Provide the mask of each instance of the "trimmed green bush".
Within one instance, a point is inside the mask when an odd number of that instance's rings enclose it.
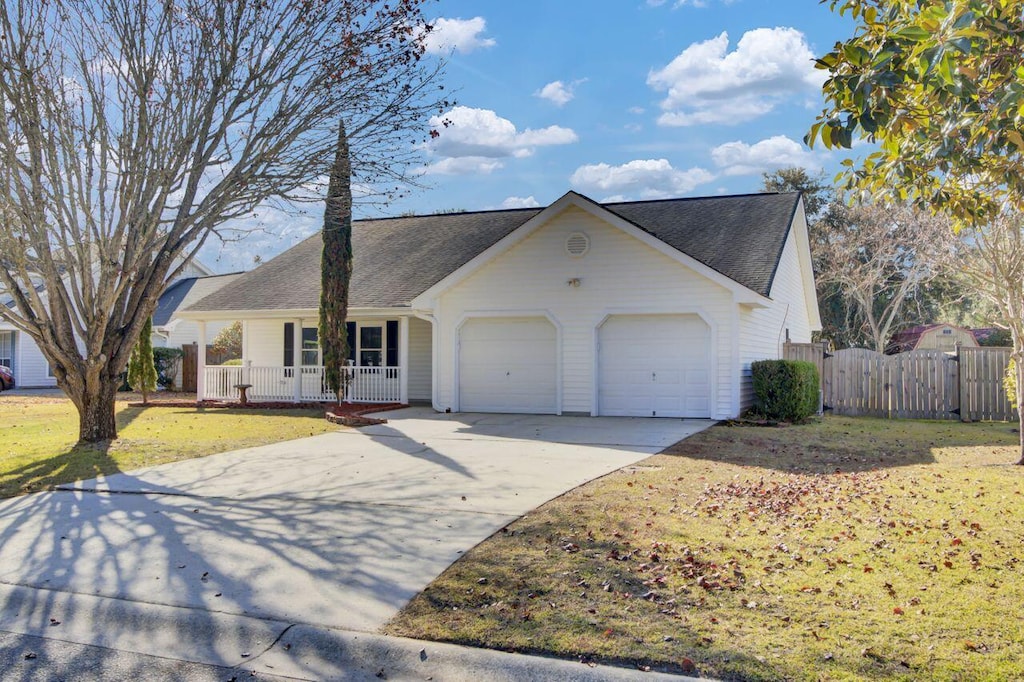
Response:
[[[232,359],[226,360],[220,366],[240,366],[244,363],[241,358],[236,359]]]
[[[801,422],[816,413],[819,402],[819,378],[816,366],[812,363],[804,361],[780,360],[765,360],[752,363],[752,376],[755,401],[754,410],[769,419],[793,422]]]
[[[173,388],[178,368],[184,355],[183,350],[179,348],[153,347],[154,364],[157,374],[157,385],[164,389],[169,389]]]

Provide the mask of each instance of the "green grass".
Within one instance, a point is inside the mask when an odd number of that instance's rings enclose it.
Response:
[[[76,447],[78,428],[77,413],[72,403],[65,398],[27,397],[4,395],[0,397],[3,427],[0,442],[0,499],[41,490],[60,484],[162,463],[194,458],[225,451],[313,435],[339,429],[323,418],[322,411],[307,409],[268,410],[206,409],[158,407],[129,407],[127,400],[119,400],[116,409],[119,438],[111,443],[92,447]]]
[[[785,428],[717,426],[637,465],[592,482],[548,504],[479,545],[436,580],[385,628],[393,634],[740,680],[1024,679],[1024,579],[1024,468],[1015,466],[1017,436],[1011,425],[872,420],[831,417],[809,425]]]

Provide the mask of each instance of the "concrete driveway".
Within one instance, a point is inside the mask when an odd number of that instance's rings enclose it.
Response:
[[[9,632],[229,666],[270,649],[283,633],[305,627],[373,632],[465,551],[526,512],[576,486],[634,462],[710,425],[708,421],[491,415],[441,415],[422,407],[386,413],[388,424],[231,452],[76,484],[57,491],[8,500],[0,504],[0,623]]]

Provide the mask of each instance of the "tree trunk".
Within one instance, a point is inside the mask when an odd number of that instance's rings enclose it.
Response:
[[[1018,355],[1015,363],[1016,375],[1016,399],[1018,414],[1018,428],[1020,447],[1020,457],[1017,462],[1018,465],[1024,466],[1024,399],[1024,371],[1024,358]],[[1015,345],[1019,344],[1019,341],[1015,339]]]
[[[109,381],[101,382],[94,388],[87,386],[81,396],[72,396],[79,413],[79,443],[94,443],[113,440],[117,438],[117,430],[115,418],[115,402],[117,387],[117,380],[113,378]]]

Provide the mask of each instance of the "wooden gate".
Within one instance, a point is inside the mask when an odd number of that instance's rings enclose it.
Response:
[[[181,364],[182,380],[181,391],[186,392],[193,393],[197,391],[198,387],[197,379],[198,375],[198,345],[195,343],[191,344],[186,344],[181,347],[184,352]]]
[[[956,356],[937,350],[917,350],[884,357],[883,363],[885,387],[888,394],[888,409],[892,418],[934,419],[959,419],[959,370]]]

